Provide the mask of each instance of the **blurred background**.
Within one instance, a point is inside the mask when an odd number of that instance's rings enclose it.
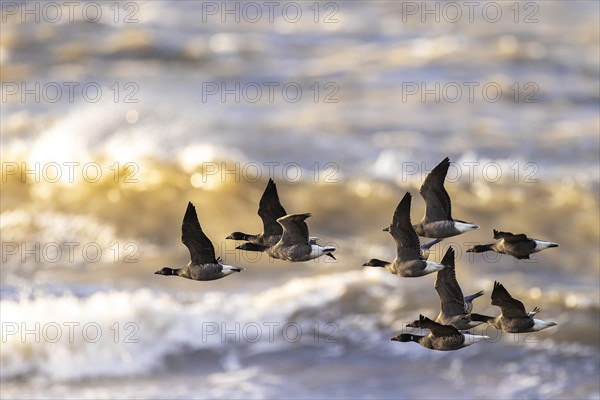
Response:
[[[0,303],[2,330],[0,382],[3,398],[499,398],[599,398],[600,351],[599,164],[599,3],[591,1],[485,2],[460,3],[379,1],[317,2],[143,2],[53,3],[3,1],[0,43],[2,187],[0,213],[2,252]],[[498,315],[489,298],[494,279],[501,281],[529,310],[538,305],[543,319],[557,322],[559,326],[532,336],[500,334],[493,329],[474,329],[493,338],[456,352],[442,353],[388,340],[421,313],[434,318],[440,309],[433,276],[402,280],[384,271],[360,266],[371,257],[390,260],[395,256],[394,240],[380,229],[389,224],[395,206],[407,190],[413,194],[412,222],[421,219],[425,205],[417,191],[427,173],[447,155],[453,161],[446,183],[456,218],[476,223],[482,228],[444,241],[432,249],[431,259],[439,261],[450,244],[457,250],[457,277],[466,295],[483,289],[486,294],[475,302],[475,312]],[[311,212],[310,233],[337,247],[337,262],[327,259],[293,264],[235,250],[236,243],[224,238],[233,231],[259,233],[258,201],[270,176],[277,182],[281,202],[289,213]],[[247,271],[212,283],[153,275],[162,266],[183,266],[190,255],[180,240],[181,222],[188,200],[196,205],[201,225],[226,263],[242,266]],[[561,243],[559,247],[518,262],[510,257],[464,253],[471,244],[491,242],[494,228]]]

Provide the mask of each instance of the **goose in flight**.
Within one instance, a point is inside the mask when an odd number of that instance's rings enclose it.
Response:
[[[494,238],[499,242],[481,245],[476,245],[466,250],[467,252],[482,253],[480,252],[492,251],[513,256],[517,259],[529,259],[530,255],[548,248],[559,247],[558,243],[551,242],[534,239],[528,237],[524,234],[514,234],[510,232],[500,232],[502,231],[493,230]]]
[[[396,208],[389,231],[395,241],[397,254],[393,262],[384,261],[377,259],[371,259],[362,266],[383,267],[393,274],[399,275],[403,277],[418,277],[439,271],[445,268],[443,264],[426,260],[423,256],[420,244],[419,239],[411,223],[410,218],[411,196],[409,192],[407,192]]]
[[[479,226],[474,224],[459,220],[453,219],[451,215],[451,200],[444,186],[444,181],[446,177],[450,163],[449,158],[447,157],[428,174],[420,189],[420,192],[425,201],[426,205],[425,215],[419,223],[414,225],[414,229],[419,236],[431,238],[445,238],[454,236],[472,230],[479,228]]]
[[[279,198],[275,182],[270,178],[259,202],[258,214],[263,222],[263,232],[259,234],[248,234],[237,231],[230,234],[226,239],[245,241],[263,246],[273,246],[280,240],[283,230],[282,226],[276,220],[287,215],[286,211],[281,204]],[[317,244],[318,237],[309,237],[310,244]],[[253,250],[249,247],[244,250],[253,251],[263,251],[261,250]]]
[[[321,246],[310,241],[308,226],[305,221],[312,214],[308,213],[302,214],[292,214],[276,219],[281,226],[283,231],[280,239],[275,245],[269,246],[248,242],[237,247],[237,249],[255,251],[262,251],[274,258],[288,261],[297,262],[307,261],[325,255],[335,259],[331,253],[337,249],[332,246]]]
[[[488,321],[491,317],[474,313],[471,313],[473,306],[472,301],[477,298],[483,295],[483,291],[464,297],[456,278],[455,263],[455,254],[454,250],[451,246],[447,251],[441,262],[447,267],[442,270],[438,271],[434,287],[440,297],[441,305],[441,310],[435,322],[445,325],[451,325],[459,330],[468,330]]]
[[[281,225],[277,223],[277,219],[287,214],[280,202],[275,182],[270,178],[259,202],[258,214],[263,222],[263,232],[255,235],[238,232],[231,233],[226,239],[241,240],[262,245],[271,246],[277,243],[281,237],[282,231]]]
[[[532,312],[526,313],[525,308],[522,302],[512,297],[500,282],[494,282],[494,288],[491,295],[491,304],[500,307],[501,311],[501,315],[495,318],[491,318],[487,323],[500,330],[510,333],[522,333],[539,331],[557,325],[556,323],[544,321],[539,319],[533,318],[540,310],[537,306]]]
[[[391,341],[408,342],[415,342],[423,347],[434,350],[446,351],[457,350],[482,340],[489,339],[489,336],[476,335],[460,332],[454,327],[450,325],[443,325],[433,321],[426,317],[420,315],[418,320],[406,325],[409,327],[424,329],[429,329],[430,333],[426,336],[404,333],[394,337]]]
[[[204,233],[201,228],[194,205],[189,201],[182,225],[182,242],[189,249],[191,260],[187,265],[181,268],[175,269],[169,267],[165,267],[154,273],[161,275],[173,275],[199,281],[209,281],[219,279],[229,275],[235,272],[240,272],[244,268],[230,266],[223,263],[220,258],[216,258],[214,248],[212,243]]]

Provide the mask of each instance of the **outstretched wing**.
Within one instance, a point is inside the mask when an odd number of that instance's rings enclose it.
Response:
[[[444,182],[450,163],[449,158],[447,157],[441,162],[429,173],[420,189],[420,192],[426,203],[426,211],[423,219],[427,222],[452,220],[451,213],[451,201],[449,196],[444,187]]]
[[[407,191],[395,210],[390,228],[390,232],[396,242],[397,258],[402,261],[416,260],[423,259],[420,247],[419,239],[411,223],[410,217],[411,197],[410,193]]]
[[[447,267],[442,270],[438,271],[434,287],[440,297],[442,314],[447,317],[451,317],[465,314],[464,295],[457,281],[455,271],[455,253],[453,248],[450,246],[442,260],[441,263]]]
[[[494,282],[494,287],[491,296],[491,303],[492,305],[500,307],[503,316],[507,318],[522,318],[527,316],[524,305],[521,301],[514,299],[504,287],[503,285],[498,282]]]
[[[261,218],[263,222],[263,228],[264,236],[268,236],[281,235],[283,231],[281,226],[277,221],[277,219],[286,215],[287,213],[280,203],[275,182],[270,178],[267,186],[260,200],[259,205],[258,214]]]
[[[433,321],[426,317],[419,315],[419,321],[416,321],[413,323],[416,327],[424,329],[429,329],[433,335],[439,337],[460,335],[460,332],[454,327],[450,325],[443,325]]]
[[[216,262],[214,247],[212,243],[204,233],[201,228],[194,205],[189,201],[182,225],[182,242],[189,250],[192,263],[196,265],[207,263],[212,263]]]
[[[282,236],[280,240],[283,245],[309,244],[309,232],[307,224],[303,221],[312,215],[309,213],[304,214],[289,214],[276,220],[282,226],[283,232]]]
[[[529,238],[524,234],[514,234],[510,232],[504,232],[498,231],[494,229],[493,231],[494,235],[494,239],[503,239],[508,243],[512,243],[529,240]]]

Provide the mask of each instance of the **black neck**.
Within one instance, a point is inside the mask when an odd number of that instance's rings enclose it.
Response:
[[[483,245],[476,245],[471,248],[471,251],[477,253],[479,253],[493,250],[492,246],[495,244],[485,244]]]
[[[237,247],[237,249],[239,249],[249,251],[253,251],[262,252],[269,248],[269,246],[265,246],[254,243],[248,242]]]

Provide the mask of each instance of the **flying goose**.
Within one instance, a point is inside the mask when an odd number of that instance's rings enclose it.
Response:
[[[470,230],[480,228],[477,225],[463,221],[453,219],[451,215],[451,201],[447,192],[444,187],[444,181],[447,174],[450,163],[449,158],[447,157],[429,173],[421,187],[420,192],[426,203],[426,209],[424,217],[418,224],[414,225],[414,229],[419,236],[434,238],[445,238],[455,236]]]
[[[393,274],[399,275],[403,277],[418,277],[441,270],[446,267],[443,264],[425,260],[422,254],[418,237],[413,228],[410,219],[411,195],[407,192],[396,208],[389,230],[396,243],[397,256],[393,262],[389,262],[376,259],[371,259],[362,266],[383,267]]]
[[[272,179],[269,179],[268,183],[259,202],[258,214],[263,222],[263,233],[253,235],[240,232],[234,232],[225,239],[242,240],[262,245],[271,246],[278,242],[282,233],[282,227],[276,222],[277,218],[284,217],[287,213],[280,203],[276,185]]]
[[[392,341],[407,342],[415,342],[428,349],[444,351],[457,350],[470,345],[476,342],[489,338],[488,336],[476,335],[460,332],[454,327],[450,325],[443,325],[433,321],[426,317],[420,315],[418,320],[406,325],[409,327],[424,329],[429,329],[430,333],[426,336],[417,335],[405,333],[398,335],[391,339]]]
[[[440,298],[441,304],[441,310],[435,322],[445,325],[450,325],[459,330],[467,330],[477,326],[488,321],[491,317],[470,312],[473,310],[472,300],[483,295],[483,291],[464,297],[456,278],[455,265],[455,254],[454,250],[451,246],[447,251],[441,262],[447,267],[438,272],[434,286]]]
[[[499,242],[481,245],[476,245],[466,250],[467,252],[482,253],[480,252],[492,251],[513,256],[517,259],[529,259],[530,255],[548,248],[559,247],[558,243],[549,242],[530,238],[523,234],[514,234],[510,232],[502,232],[493,229],[494,239],[499,239]]]
[[[501,311],[501,315],[486,322],[498,329],[510,333],[522,333],[539,331],[557,325],[556,323],[533,318],[540,310],[537,306],[531,313],[526,313],[525,308],[522,302],[513,298],[500,282],[494,282],[494,288],[491,295],[491,304],[500,307]]]
[[[161,275],[174,275],[198,281],[207,281],[219,279],[236,272],[240,272],[244,268],[234,267],[229,265],[225,265],[220,258],[216,258],[214,248],[212,243],[204,233],[201,228],[194,205],[189,201],[182,225],[182,242],[189,249],[191,260],[184,268],[173,269],[169,267],[165,267],[154,273]]]
[[[312,214],[308,213],[302,214],[291,214],[277,219],[283,230],[280,240],[273,246],[260,245],[255,243],[247,242],[237,247],[237,249],[255,251],[262,251],[274,258],[295,262],[307,261],[325,255],[335,259],[331,253],[337,249],[332,246],[321,246],[310,241],[308,227],[305,221]]]
[[[232,233],[225,239],[239,240],[246,241],[260,245],[267,246],[273,246],[280,240],[283,230],[281,225],[277,221],[278,218],[283,217],[288,214],[280,202],[275,182],[270,178],[261,198],[259,202],[258,214],[263,222],[263,232],[255,235],[243,233],[238,231]],[[310,244],[317,244],[318,237],[309,237]],[[263,251],[261,250],[255,250],[248,248],[244,250],[255,251]]]

